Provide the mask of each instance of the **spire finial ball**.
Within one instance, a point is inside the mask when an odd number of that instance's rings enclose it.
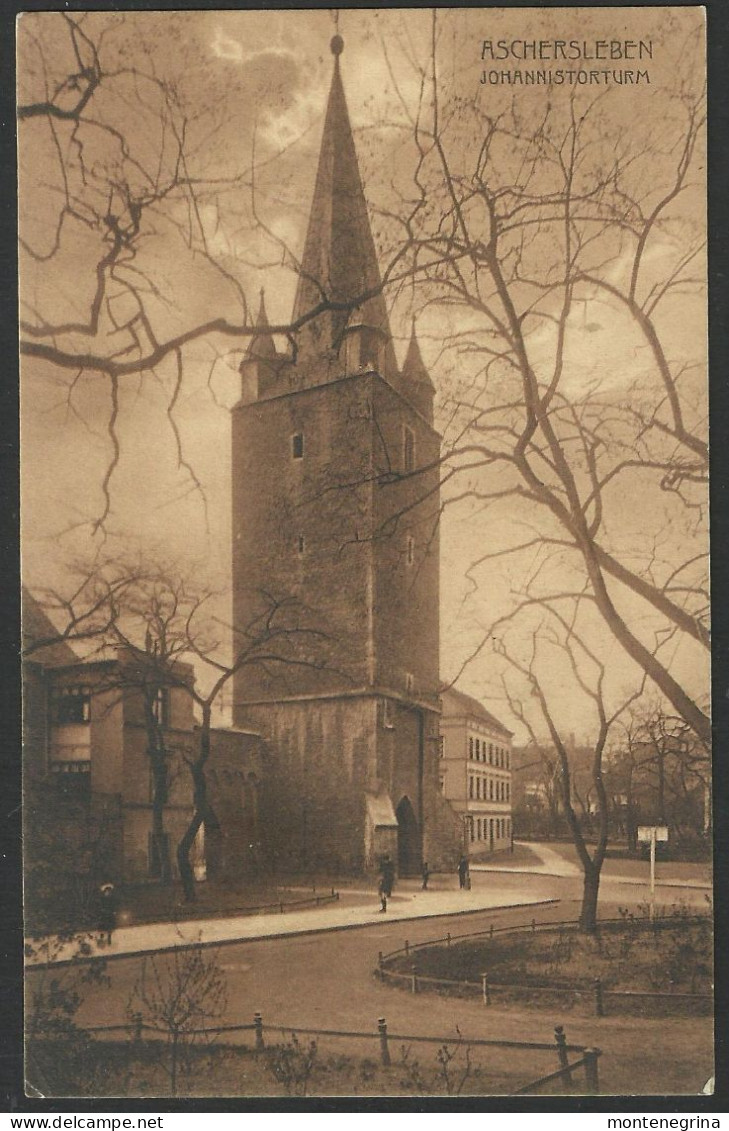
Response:
[[[342,54],[344,47],[344,40],[340,35],[336,34],[330,41],[330,47],[332,54],[336,57]]]

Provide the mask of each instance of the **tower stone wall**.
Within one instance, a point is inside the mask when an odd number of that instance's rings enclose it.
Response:
[[[426,848],[431,868],[454,855],[453,837],[438,791],[439,637],[439,436],[433,425],[433,388],[413,336],[402,371],[397,364],[339,68],[340,38],[331,44],[336,57],[294,313],[299,326],[295,349],[278,352],[262,300],[256,333],[241,368],[241,399],[232,411],[234,631],[239,650],[273,607],[279,631],[264,663],[242,666],[234,680],[234,722],[255,727],[266,743],[267,757],[262,802],[270,862],[277,868],[348,869],[376,866],[384,852],[395,853],[400,872],[418,872]]]

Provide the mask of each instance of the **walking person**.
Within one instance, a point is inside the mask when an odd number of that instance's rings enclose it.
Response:
[[[111,945],[112,933],[116,926],[117,910],[117,902],[115,889],[113,883],[107,882],[100,886],[99,893],[99,916],[100,944]]]
[[[429,867],[427,862],[424,862],[422,869],[422,889],[423,891],[427,890],[430,873]]]
[[[389,854],[385,854],[382,864],[382,877],[385,897],[389,898],[392,894],[395,876],[395,868]]]
[[[381,862],[380,876],[378,884],[378,892],[381,904],[380,912],[387,912],[387,900],[391,895],[394,883],[394,867],[387,853],[383,858]]]
[[[468,862],[466,856],[462,855],[459,861],[458,867],[459,887],[462,891],[467,888],[468,872]]]

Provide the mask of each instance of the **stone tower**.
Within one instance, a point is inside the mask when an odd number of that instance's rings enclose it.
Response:
[[[432,866],[452,845],[453,827],[438,789],[439,573],[438,522],[440,437],[433,425],[433,387],[413,334],[402,370],[397,363],[340,72],[341,37],[333,37],[334,69],[293,316],[295,345],[280,353],[272,336],[262,295],[256,333],[241,366],[242,394],[232,413],[234,628],[238,642],[274,601],[281,603],[277,623],[293,629],[275,637],[267,663],[241,669],[234,682],[234,722],[259,728],[268,745],[266,838],[270,854],[283,867],[357,868],[372,866],[388,851],[404,874],[419,870],[425,853]]]

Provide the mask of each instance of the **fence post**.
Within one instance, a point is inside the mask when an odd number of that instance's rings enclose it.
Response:
[[[493,922],[490,926],[489,931],[489,935],[490,939],[493,939],[494,929]]]
[[[391,1062],[388,1044],[387,1024],[386,1019],[383,1017],[378,1019],[378,1028],[380,1043],[381,1062],[385,1066],[389,1066]]]
[[[133,1040],[136,1042],[140,1042],[142,1038],[143,1026],[143,1014],[140,1012],[136,1012],[132,1014],[133,1034]]]
[[[378,955],[378,971],[381,978],[384,964],[384,959],[383,952],[379,950]]]
[[[583,1056],[584,1058],[586,1089],[587,1094],[594,1095],[599,1095],[599,1089],[598,1059],[602,1051],[594,1047],[593,1049],[585,1049]]]
[[[406,938],[404,946],[404,951],[406,956],[409,956],[409,942]]]
[[[573,1080],[569,1065],[566,1036],[562,1025],[557,1025],[554,1030],[560,1068],[564,1071],[564,1078],[566,1086],[571,1089],[573,1084]]]
[[[418,991],[417,970],[415,962],[411,966],[411,985],[412,993],[415,995]]]
[[[262,1016],[260,1012],[254,1012],[255,1045],[256,1051],[260,1051],[264,1049],[263,1024]]]
[[[283,914],[284,910],[284,904],[281,900],[279,905],[280,907],[280,913]]]
[[[595,998],[595,1011],[597,1016],[600,1017],[604,1016],[604,1008],[602,983],[600,978],[595,978],[593,983]]]
[[[451,943],[451,936],[450,932],[448,932],[446,938],[446,942],[448,947],[450,947]]]
[[[485,1005],[491,1005],[491,1000],[490,989],[488,973],[486,972],[481,973],[482,983],[482,989],[483,1001]]]
[[[536,928],[536,919],[532,917],[531,924],[531,928],[532,932],[535,932]]]

